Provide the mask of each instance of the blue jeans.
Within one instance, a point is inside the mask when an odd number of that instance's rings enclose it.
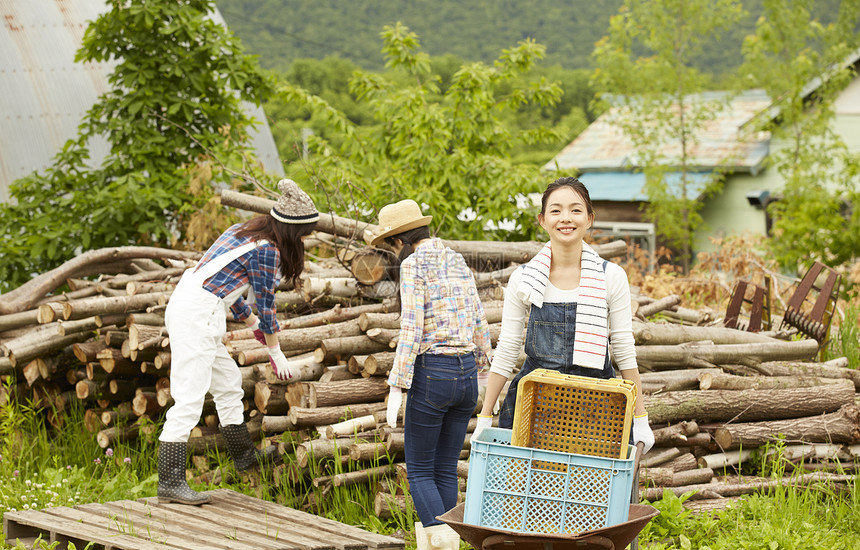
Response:
[[[475,410],[478,395],[477,380],[477,368],[473,354],[450,356],[423,354],[416,359],[413,381],[407,395],[404,424],[407,473],[412,499],[420,520],[425,527],[443,523],[435,518],[443,514],[455,506],[457,501],[457,462],[466,436],[468,422]]]

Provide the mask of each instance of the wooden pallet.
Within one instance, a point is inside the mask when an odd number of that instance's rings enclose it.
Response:
[[[68,507],[47,508],[43,510],[8,512],[4,515],[4,527],[7,544],[14,545],[17,538],[30,547],[40,534],[45,542],[60,542],[59,549],[65,549],[64,543],[71,542],[80,550],[90,543],[107,550],[223,549],[228,550],[368,550],[400,550],[405,547],[402,540],[365,531],[359,528],[252,497],[227,489],[221,489],[207,492],[212,498],[211,503],[200,506],[159,503],[156,497]]]

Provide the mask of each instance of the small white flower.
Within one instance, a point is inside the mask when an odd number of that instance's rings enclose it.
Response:
[[[29,505],[28,504],[24,504],[23,507],[24,510],[28,510],[29,509]]]
[[[63,478],[62,483],[64,484],[66,484],[70,481],[66,478]]]
[[[29,487],[30,485],[31,487],[31,480],[27,479],[26,481],[25,479],[25,485]]]

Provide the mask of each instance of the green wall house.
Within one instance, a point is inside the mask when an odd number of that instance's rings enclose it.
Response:
[[[694,253],[713,250],[711,239],[747,233],[765,235],[770,224],[764,207],[770,200],[778,200],[783,183],[780,174],[769,166],[769,158],[784,145],[767,132],[756,132],[755,127],[762,117],[776,115],[770,100],[762,90],[748,90],[733,96],[719,92],[707,92],[693,100],[714,101],[729,100],[727,104],[696,138],[697,146],[693,150],[693,173],[687,173],[694,185],[688,185],[688,198],[697,198],[705,201],[700,212],[705,222],[694,236]],[[610,225],[614,222],[643,223],[642,207],[647,199],[642,189],[645,179],[637,160],[634,148],[620,127],[612,122],[615,108],[610,108],[543,167],[550,172],[557,170],[576,171],[588,188],[594,202],[598,222]],[[834,104],[835,115],[833,129],[853,153],[860,153],[860,76],[855,76],[854,80],[843,90]],[[697,180],[703,183],[716,172],[722,174],[723,184],[721,191],[707,199],[701,199]],[[860,64],[860,50],[849,61],[856,70]],[[677,144],[664,145],[667,159]],[[816,86],[810,86],[809,93],[814,93]],[[678,176],[670,172],[668,180]]]

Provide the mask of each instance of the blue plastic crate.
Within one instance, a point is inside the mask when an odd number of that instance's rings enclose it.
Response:
[[[524,533],[565,533],[572,534],[627,522],[633,480],[635,447],[628,445],[628,459],[621,459],[573,454],[510,445],[512,430],[497,428],[485,428],[471,446],[470,461],[464,513],[464,523]]]

